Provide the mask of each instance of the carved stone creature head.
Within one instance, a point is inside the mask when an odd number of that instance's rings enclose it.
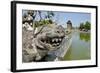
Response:
[[[64,28],[60,25],[51,24],[49,25],[45,25],[41,26],[36,29],[35,34],[32,33],[32,31],[24,30],[24,27],[23,30],[23,62],[28,62],[37,61],[41,61],[48,53],[48,52],[56,50],[60,48],[61,45],[62,47],[62,42],[65,36],[65,32]],[[35,36],[33,37],[31,39],[31,36]]]
[[[42,50],[46,50],[50,51],[58,49],[61,45],[62,41],[63,40],[65,36],[65,32],[63,27],[61,25],[57,25],[51,24],[50,25],[46,25],[39,28],[38,28],[34,41],[35,41],[35,45],[38,47],[37,50],[38,48]]]

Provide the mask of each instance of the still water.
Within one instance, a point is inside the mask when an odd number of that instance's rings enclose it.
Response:
[[[91,52],[90,45],[90,33],[82,32],[76,32],[78,31],[72,33],[72,43],[69,49],[64,57],[64,60],[86,60],[91,58],[91,57],[90,53],[91,54],[90,50]]]

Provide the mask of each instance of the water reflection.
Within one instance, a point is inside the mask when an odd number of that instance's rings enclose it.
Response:
[[[90,40],[90,33],[80,33],[80,40],[83,40],[87,42]]]
[[[90,33],[83,32],[85,33],[81,32],[73,32],[72,35],[72,44],[64,57],[64,60],[86,60],[91,58],[91,53],[90,50],[91,52],[90,45]]]

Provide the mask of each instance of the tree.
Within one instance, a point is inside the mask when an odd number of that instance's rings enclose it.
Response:
[[[36,11],[38,12],[40,17],[40,22],[42,20],[41,11]]]
[[[54,13],[51,11],[47,11],[47,15],[45,15],[46,21],[48,21],[51,25],[53,22],[52,17],[54,17]]]
[[[44,15],[44,17],[42,17],[42,11],[39,11],[39,10],[27,10],[25,12],[23,12],[24,14],[23,14],[23,20],[22,23],[24,24],[24,23],[28,23],[32,28],[33,29],[33,35],[36,29],[38,26],[41,26],[41,25],[52,24],[53,23],[52,17],[54,16],[54,13],[52,11],[47,11],[46,14]],[[37,21],[37,19],[36,18],[38,17],[40,19]],[[38,16],[39,16],[39,17]]]
[[[81,30],[84,29],[84,31],[87,31],[91,29],[91,23],[88,21],[84,22],[86,23],[80,23],[79,29]]]
[[[80,23],[79,29],[81,30],[84,29],[84,23]]]
[[[90,22],[86,21],[86,22],[84,26],[85,29],[90,30],[91,26]]]
[[[51,11],[47,11],[47,15],[44,17],[47,19],[51,19],[54,15],[55,14]]]

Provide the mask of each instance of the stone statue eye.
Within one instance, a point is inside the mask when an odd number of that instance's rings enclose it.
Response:
[[[60,33],[60,31],[58,30],[55,32]]]

